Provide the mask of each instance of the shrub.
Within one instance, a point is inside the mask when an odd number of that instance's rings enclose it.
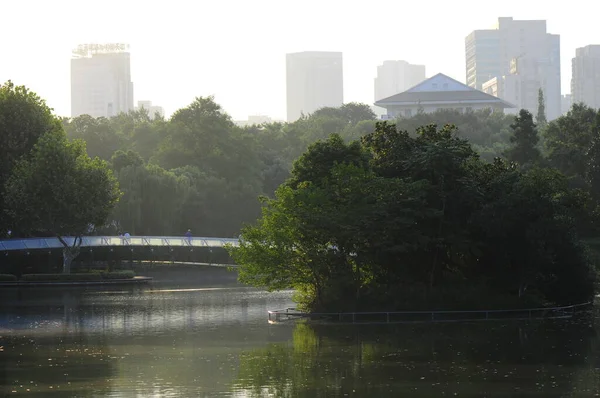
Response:
[[[120,279],[132,279],[135,275],[134,271],[126,270],[125,271],[107,272],[76,273],[68,274],[26,274],[21,277],[22,281],[34,282],[38,281],[42,282],[50,282],[54,281],[58,282],[73,281],[96,281]],[[9,275],[15,278],[11,280],[16,280],[15,276]],[[0,281],[2,280],[0,276]]]
[[[17,281],[17,277],[15,275],[9,274],[0,274],[0,282],[10,282]]]
[[[101,272],[100,274],[103,279],[132,279],[135,275],[134,271],[128,270],[121,270],[123,271],[105,272]]]
[[[54,281],[58,282],[71,281],[97,281],[102,280],[102,276],[98,274],[82,273],[74,273],[72,274],[26,274],[21,277],[22,280],[31,282],[42,281],[47,282]]]

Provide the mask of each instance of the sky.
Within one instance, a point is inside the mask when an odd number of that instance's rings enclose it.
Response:
[[[591,12],[589,0],[574,0],[554,3],[528,0],[494,2],[483,0],[425,0],[414,2],[391,0],[185,0],[154,1],[112,0],[95,1],[83,0],[0,0],[0,83],[9,80],[36,91],[61,116],[70,116],[70,62],[72,49],[82,43],[129,43],[131,53],[131,69],[135,100],[150,100],[156,105],[163,106],[167,115],[192,102],[195,97],[214,95],[216,101],[236,120],[245,120],[250,115],[267,115],[275,119],[285,120],[285,53],[304,51],[342,51],[344,61],[344,102],[373,102],[373,82],[377,66],[385,60],[402,59],[415,64],[425,64],[428,78],[440,72],[460,81],[465,82],[464,38],[473,30],[492,28],[500,15],[522,19],[547,19],[548,33],[561,34],[561,73],[563,94],[570,92],[571,62],[576,48],[591,44],[600,44],[600,30],[597,26],[597,13]]]

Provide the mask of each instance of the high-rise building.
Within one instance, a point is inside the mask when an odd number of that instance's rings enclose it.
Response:
[[[468,86],[477,89],[482,90],[483,84],[494,77],[501,76],[500,59],[500,36],[498,30],[475,30],[465,39],[466,71],[466,82]]]
[[[73,52],[73,57],[71,61],[71,116],[75,117],[85,114],[95,117],[110,117],[133,109],[133,84],[131,80],[130,65],[130,55],[127,44],[84,44],[79,46]]]
[[[343,75],[342,52],[300,52],[287,54],[286,61],[287,114],[287,122],[292,122],[300,118],[302,114],[307,115],[323,107],[338,107],[343,105]]]
[[[572,106],[572,95],[570,94],[566,94],[561,96],[561,109],[562,115],[566,115],[570,110]]]
[[[138,101],[137,104],[136,110],[141,110],[142,108],[149,113],[148,114],[148,115],[150,119],[154,119],[157,113],[160,117],[164,117],[164,109],[160,106],[152,105],[152,101],[145,100],[143,101]]]
[[[426,76],[425,65],[414,65],[402,60],[387,60],[377,67],[377,75],[374,80],[374,101],[376,102],[380,100],[403,92],[415,86],[425,80]]]
[[[588,45],[588,46],[576,49],[576,57],[572,59],[572,75],[571,86],[572,102],[577,104],[581,102],[595,109],[600,108],[600,45]]]
[[[538,106],[538,94],[540,87],[544,93],[547,118],[551,120],[561,116],[560,45],[560,36],[547,33],[545,20],[529,20],[517,21],[510,17],[498,18],[496,29],[474,31],[465,38],[466,82],[471,87],[482,90],[485,84],[487,93],[498,92],[501,98],[535,114]]]

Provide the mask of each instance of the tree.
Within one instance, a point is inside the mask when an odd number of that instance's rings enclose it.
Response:
[[[230,251],[240,268],[241,281],[272,290],[287,288],[296,288],[303,308],[334,311],[433,308],[446,308],[460,304],[472,308],[499,305],[505,308],[552,303],[570,304],[587,300],[593,296],[594,274],[591,261],[580,239],[577,226],[585,216],[589,201],[587,193],[569,188],[567,179],[556,170],[533,168],[524,173],[515,163],[497,159],[492,163],[483,162],[464,139],[457,137],[455,126],[439,129],[434,125],[419,128],[415,137],[383,121],[377,124],[375,132],[362,138],[362,143],[345,144],[339,135],[310,146],[295,164],[291,178],[277,190],[275,199],[267,200],[262,219],[242,230],[240,246]],[[531,115],[524,110],[514,124],[518,143],[535,141],[527,132],[535,129]]]
[[[120,172],[124,168],[130,166],[141,166],[144,164],[144,160],[142,158],[137,152],[130,150],[126,152],[119,150],[112,155],[111,160],[112,168],[116,173]]]
[[[370,106],[366,104],[354,102],[350,102],[342,105],[340,109],[342,115],[350,124],[355,125],[362,121],[371,120],[376,120],[376,115]]]
[[[317,110],[310,115],[309,119],[314,119],[323,117],[343,120],[347,124],[355,125],[361,121],[370,120],[375,120],[376,116],[370,106],[366,104],[354,102],[347,103],[338,108],[334,107],[324,107]]]
[[[63,273],[70,273],[72,260],[78,255],[83,235],[92,227],[103,225],[120,196],[118,185],[106,162],[97,158],[92,159],[87,155],[84,141],[77,140],[70,142],[63,131],[55,131],[43,135],[33,149],[30,157],[19,161],[14,168],[5,186],[7,210],[14,223],[13,228],[24,234],[51,234],[57,237],[63,245]],[[73,237],[72,243],[68,241],[67,236]]]
[[[513,131],[510,141],[513,146],[504,153],[509,160],[516,162],[521,165],[534,164],[540,159],[540,152],[537,146],[539,140],[536,125],[533,121],[533,115],[523,108],[515,119],[514,123],[510,126]]]
[[[590,147],[586,155],[588,162],[586,174],[586,181],[590,186],[591,192],[596,201],[600,201],[600,111],[596,114],[596,119],[592,127],[593,135]]]
[[[8,82],[0,86],[0,208],[4,208],[4,187],[13,167],[22,157],[27,156],[41,135],[53,131],[60,131],[60,121],[52,115],[52,111],[41,98],[23,86],[16,86],[9,80]],[[6,226],[9,220],[5,220],[6,213],[0,211],[0,237],[6,232]]]
[[[538,127],[540,128],[544,128],[547,124],[547,120],[545,110],[545,101],[543,91],[541,87],[538,92],[538,106],[536,118],[536,122]]]
[[[295,188],[302,182],[310,181],[317,184],[324,178],[328,176],[333,166],[336,164],[346,163],[361,166],[367,165],[368,159],[367,153],[362,149],[359,142],[354,142],[348,145],[343,140],[338,134],[333,134],[325,141],[318,141],[311,145],[306,152],[295,161],[292,171],[292,175],[287,184]]]
[[[547,158],[551,166],[556,168],[569,177],[576,176],[582,178],[585,176],[589,162],[586,154],[590,148],[594,134],[594,126],[597,116],[598,111],[580,103],[575,103],[568,113],[549,123],[544,132],[544,140]]]
[[[109,161],[113,153],[123,147],[126,140],[123,134],[118,133],[113,126],[113,121],[117,118],[109,119],[104,117],[94,118],[89,115],[82,115],[63,122],[65,131],[70,139],[83,139],[86,143],[86,149],[90,157],[97,157]]]

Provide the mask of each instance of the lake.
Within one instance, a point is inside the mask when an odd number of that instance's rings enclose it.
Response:
[[[52,288],[0,290],[0,396],[76,397],[336,397],[350,396],[375,397],[590,397],[600,395],[600,342],[594,314],[569,320],[522,322],[497,321],[473,323],[389,325],[347,325],[295,322],[272,325],[267,322],[267,310],[293,307],[292,292],[266,293],[232,283],[214,287],[188,280],[172,280],[144,287],[105,290]]]

